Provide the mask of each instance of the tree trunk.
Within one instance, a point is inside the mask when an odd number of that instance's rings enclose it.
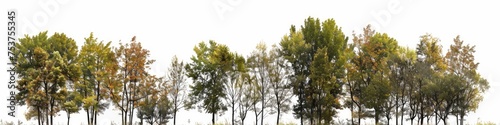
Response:
[[[39,107],[37,107],[38,117],[37,121],[38,119],[38,125],[41,125],[41,118],[43,117],[40,116],[41,112]]]
[[[67,119],[67,125],[71,125],[69,124],[70,122],[70,113],[67,113],[67,117],[68,121]]]
[[[396,105],[395,110],[396,113],[395,114],[396,118],[395,116],[396,125],[398,125],[398,119],[397,119],[399,114],[398,110],[399,106],[399,97],[397,93],[396,94],[396,99],[395,103],[396,101],[395,107]],[[389,117],[388,118],[387,116],[388,120],[389,121]],[[389,125],[389,122],[388,123],[388,125]]]
[[[235,111],[234,107],[235,105],[233,100],[232,105],[232,125],[235,125],[234,113]]]
[[[53,125],[53,111],[54,113],[53,109],[55,102],[53,101],[55,101],[53,97],[51,100],[51,105],[49,115],[50,113],[50,125]]]
[[[400,112],[401,110],[401,120],[400,118],[401,122],[400,121],[401,125],[402,125],[405,123],[403,122],[404,118],[404,105],[402,102],[401,108]],[[397,120],[397,119],[396,118],[396,120]]]
[[[463,125],[464,119],[464,115],[462,113],[460,116],[460,125]]]
[[[46,119],[46,124],[49,125],[50,125],[49,122],[49,111],[48,107],[45,109],[47,114],[45,115]]]
[[[178,106],[173,107],[175,108],[174,111],[174,113],[173,124],[176,125],[176,117],[177,111],[176,107]]]
[[[212,125],[215,125],[215,113],[212,113]]]
[[[277,105],[278,109],[277,110],[277,124],[275,125],[279,125],[280,113],[280,105],[278,103],[278,107]]]
[[[140,118],[140,125],[143,125],[143,118]]]
[[[360,105],[358,105],[358,125],[361,125],[361,118],[362,110]]]
[[[264,106],[265,108],[264,104],[265,106],[264,102],[265,104],[264,99],[264,89],[263,88],[265,87],[262,87],[262,91],[261,102],[262,100],[261,107],[261,125],[263,125],[263,121],[264,111]]]
[[[99,106],[100,94],[100,82],[98,82],[97,85],[97,98],[96,102],[98,103],[97,106]],[[97,125],[97,116],[99,109],[99,107],[97,107],[97,108],[94,112],[94,117],[93,118],[94,124],[92,125]]]
[[[355,104],[351,104],[350,107],[351,117],[350,122],[351,120],[351,125],[354,125],[354,120],[353,116],[354,110],[353,111],[354,106],[353,105]]]

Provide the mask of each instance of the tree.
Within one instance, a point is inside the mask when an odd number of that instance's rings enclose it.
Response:
[[[13,51],[17,58],[15,61],[16,65],[16,73],[19,73],[19,79],[17,88],[19,92],[16,96],[17,100],[19,100],[18,104],[23,105],[28,105],[28,112],[26,115],[28,119],[37,116],[38,124],[44,124],[41,122],[45,121],[47,125],[53,123],[53,116],[57,114],[60,111],[66,96],[67,96],[66,85],[77,82],[81,73],[77,62],[77,58],[78,50],[75,41],[62,33],[55,33],[49,39],[47,36],[47,30],[46,32],[42,32],[35,36],[30,37],[26,35],[25,38],[21,38],[15,46],[17,50]],[[46,118],[42,118],[44,114]]]
[[[321,48],[316,52],[315,57],[311,65],[311,75],[310,77],[313,82],[312,82],[311,86],[313,86],[312,91],[312,99],[313,103],[316,107],[315,112],[318,118],[317,123],[311,123],[313,124],[328,124],[332,121],[332,117],[336,114],[335,108],[340,108],[340,103],[338,99],[338,95],[334,93],[340,93],[340,84],[335,84],[335,78],[333,74],[333,67],[327,57],[328,53],[326,52],[326,48]],[[324,119],[324,123],[323,122]]]
[[[485,92],[489,88],[488,81],[482,77],[477,71],[478,63],[474,61],[475,46],[465,45],[458,35],[454,40],[454,44],[450,45],[450,48],[447,53],[445,57],[445,61],[448,67],[447,70],[448,73],[456,77],[457,80],[449,84],[454,84],[454,86],[458,86],[457,91],[462,94],[458,94],[454,97],[457,99],[454,111],[456,112],[457,120],[459,116],[460,118],[460,123],[457,122],[457,124],[463,125],[463,120],[464,116],[468,114],[468,112],[477,110],[479,104],[482,99],[481,93]]]
[[[140,42],[136,42],[135,36],[131,39],[131,43],[124,44],[120,43],[120,48],[115,49],[115,53],[119,66],[118,65],[119,71],[117,77],[119,84],[112,84],[107,86],[108,89],[113,91],[109,92],[112,97],[113,102],[117,108],[121,110],[122,120],[122,125],[133,123],[133,116],[137,101],[146,97],[144,96],[139,96],[139,86],[148,74],[146,70],[150,68],[149,65],[155,61],[148,59],[149,55],[149,50],[143,49]],[[121,90],[117,90],[116,91],[117,87],[121,87]]]
[[[292,94],[291,92],[291,88],[289,80],[290,74],[291,73],[290,68],[286,61],[280,54],[280,50],[279,46],[273,44],[272,48],[269,53],[270,58],[270,68],[268,68],[271,91],[272,95],[275,97],[271,99],[272,104],[274,104],[272,109],[275,110],[270,113],[276,112],[277,113],[277,117],[276,124],[279,125],[280,118],[281,116],[281,112],[287,112],[292,109],[290,107]]]
[[[173,105],[173,121],[174,125],[176,124],[176,115],[179,110],[183,107],[183,102],[185,101],[186,93],[185,94],[186,85],[185,80],[186,82],[185,76],[184,76],[186,72],[184,69],[184,62],[180,61],[180,63],[176,56],[174,56],[171,63],[170,67],[168,70],[167,83],[165,87],[169,87],[171,90],[168,95]]]
[[[118,63],[115,57],[115,54],[110,46],[111,42],[103,43],[105,42],[98,42],[96,37],[95,39],[92,32],[89,37],[85,38],[85,42],[81,49],[79,57],[83,75],[81,84],[76,84],[77,89],[83,97],[84,103],[84,109],[87,114],[87,121],[89,125],[97,125],[97,118],[98,114],[102,113],[108,107],[109,103],[103,102],[104,100],[109,99],[109,95],[105,94],[108,93],[103,84],[110,84],[112,76],[116,76]]]
[[[443,58],[441,54],[442,48],[438,43],[439,39],[436,38],[429,34],[421,36],[419,44],[417,46],[417,62],[416,64],[417,68],[416,80],[417,84],[415,92],[417,97],[415,101],[418,102],[418,111],[417,109],[418,115],[419,123],[423,125],[424,118],[431,115],[433,110],[431,108],[436,105],[431,105],[431,100],[427,97],[431,97],[426,93],[425,88],[429,83],[434,82],[440,82],[432,80],[438,80],[441,75],[446,68]]]
[[[313,81],[310,79],[311,71],[311,63],[314,59],[314,56],[320,48],[326,48],[327,60],[333,63],[335,80],[334,84],[342,85],[342,78],[344,78],[345,72],[344,66],[346,59],[343,55],[343,53],[346,48],[347,38],[342,32],[340,27],[338,27],[333,19],[329,19],[320,24],[319,19],[315,19],[310,17],[304,21],[304,25],[302,26],[300,31],[296,31],[295,26],[291,26],[289,35],[283,37],[280,43],[283,57],[290,63],[293,70],[293,77],[296,77],[292,82],[293,93],[298,97],[298,102],[294,107],[294,112],[295,116],[301,119],[301,124],[303,124],[303,118],[309,118],[311,124],[313,124],[315,119],[319,119],[315,113],[317,113],[314,109],[318,109],[314,103],[316,102],[306,100],[306,97],[313,97],[312,94],[314,86],[311,86]],[[337,91],[333,91],[332,95],[338,94]]]
[[[254,89],[253,85],[254,83],[250,76],[249,77],[248,73],[244,73],[246,74],[240,75],[238,84],[237,88],[238,86],[239,92],[238,90],[240,96],[238,98],[237,96],[238,104],[238,110],[239,114],[238,115],[241,121],[240,121],[242,125],[244,125],[244,122],[247,115],[248,111],[252,109],[253,104],[255,104],[254,102],[259,99],[259,97],[255,96],[259,94],[254,94]],[[259,121],[256,121],[256,125],[257,123]]]
[[[387,63],[390,56],[396,52],[398,48],[397,41],[386,34],[376,33],[368,25],[364,30],[364,34],[358,36],[354,35],[351,51],[355,53],[349,57],[352,57],[350,61],[351,63],[348,68],[349,74],[349,87],[352,103],[358,106],[358,125],[360,122],[361,118],[366,116],[362,108],[370,108],[374,109],[374,114],[370,112],[370,116],[374,117],[376,125],[379,121],[379,118],[382,114],[385,102],[389,99],[390,92],[392,89],[389,83],[389,78],[387,77],[390,73]],[[390,105],[385,107],[391,107]]]
[[[261,124],[263,124],[263,119],[265,114],[264,110],[270,107],[269,103],[270,99],[265,97],[270,93],[269,73],[266,71],[270,68],[269,63],[270,60],[268,55],[267,48],[265,43],[262,42],[257,45],[256,50],[254,50],[248,60],[248,64],[250,69],[250,73],[255,77],[256,86],[258,90],[258,94],[260,95],[260,99],[259,101],[261,105],[260,107],[260,111],[258,111],[261,116]]]
[[[67,91],[68,93],[66,97],[62,97],[66,99],[62,102],[61,101],[62,107],[61,107],[67,114],[67,125],[69,125],[70,121],[70,118],[71,114],[76,113],[78,113],[80,109],[82,106],[82,98],[80,94],[76,91],[74,89],[72,90]]]
[[[156,124],[166,124],[171,117],[170,115],[173,109],[173,103],[166,97],[173,89],[161,87],[160,86],[168,84],[164,80],[164,78],[159,78],[153,75],[149,75],[145,79],[141,81],[144,83],[139,85],[140,91],[138,92],[139,96],[144,97],[138,101],[137,108],[137,117],[141,120],[140,123],[142,125],[144,120],[151,125]]]
[[[229,51],[228,47],[224,45],[218,44],[214,41],[210,41],[208,47],[203,41],[194,47],[195,55],[191,57],[192,62],[186,65],[185,67],[188,77],[192,79],[193,84],[189,86],[191,90],[188,97],[192,99],[187,101],[186,106],[189,110],[196,106],[205,110],[205,112],[212,114],[212,124],[215,124],[215,114],[223,111],[227,110],[227,106],[223,104],[222,99],[226,96],[224,84],[227,77],[225,71],[232,65],[229,65],[232,59],[232,56]],[[198,104],[198,102],[202,102],[202,104]]]
[[[245,59],[243,56],[239,55],[236,53],[231,53],[232,55],[232,60],[229,65],[230,65],[229,69],[226,72],[227,77],[227,81],[225,82],[224,87],[226,88],[226,92],[224,93],[227,93],[226,102],[231,108],[232,121],[232,125],[236,124],[235,123],[235,112],[237,108],[237,104],[240,100],[242,95],[242,91],[241,87],[243,83],[241,77],[243,77],[246,73]]]
[[[408,93],[410,93],[413,81],[413,76],[414,66],[416,59],[416,52],[408,47],[399,47],[397,54],[392,55],[388,61],[388,64],[390,68],[390,76],[391,85],[394,88],[392,92],[395,97],[395,106],[396,124],[398,124],[398,117],[401,116],[400,123],[402,124],[404,123],[403,119],[405,112],[405,106],[409,99]]]

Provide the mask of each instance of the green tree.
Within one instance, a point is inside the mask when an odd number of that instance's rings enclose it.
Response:
[[[227,107],[222,101],[226,96],[224,84],[227,76],[226,77],[225,71],[232,65],[229,65],[232,59],[232,55],[231,55],[227,46],[220,44],[218,44],[214,41],[210,41],[208,46],[204,41],[200,43],[194,47],[195,55],[191,57],[192,62],[187,64],[185,67],[188,77],[192,79],[193,84],[189,86],[191,90],[189,94],[190,100],[187,101],[186,106],[189,110],[196,106],[203,109],[208,113],[212,113],[212,124],[215,124],[215,114],[227,110]],[[198,102],[202,102],[202,104],[198,104]]]
[[[48,124],[53,124],[53,117],[60,111],[66,96],[67,92],[62,90],[66,90],[66,85],[77,82],[81,73],[79,70],[79,66],[77,63],[77,59],[78,49],[74,40],[61,33],[55,33],[51,37],[47,38],[47,32],[42,32],[37,35],[31,37],[26,35],[25,38],[21,38],[17,44],[16,42],[16,49],[14,52],[17,58],[16,63],[16,73],[19,73],[19,79],[17,88],[19,92],[16,96],[20,105],[28,105],[28,112],[26,115],[28,119],[37,116],[38,124],[42,124],[43,120]]]
[[[62,110],[64,110],[67,114],[67,125],[71,124],[70,123],[70,118],[71,114],[76,113],[78,113],[80,109],[82,106],[82,98],[79,92],[75,91],[75,89],[67,91],[68,94],[65,94],[66,96],[62,98],[65,98],[62,103]]]
[[[379,117],[382,115],[385,103],[389,98],[392,89],[389,82],[389,77],[387,77],[390,73],[387,63],[390,56],[396,52],[398,48],[397,41],[386,34],[376,33],[368,25],[364,30],[364,34],[358,36],[354,35],[352,49],[355,55],[350,55],[351,59],[349,69],[349,85],[352,103],[358,106],[358,122],[359,124],[362,117],[371,116],[375,118],[375,123],[379,123]],[[374,109],[374,114],[370,113],[368,116],[364,113],[363,108],[370,108]]]
[[[430,95],[426,93],[433,93],[431,92],[426,92],[425,87],[429,85],[429,83],[434,83],[439,82],[440,78],[446,69],[446,65],[441,54],[443,48],[439,44],[439,39],[436,38],[429,34],[427,34],[420,37],[420,41],[417,47],[417,54],[416,73],[417,71],[416,78],[416,83],[417,83],[415,91],[416,93],[416,100],[418,106],[417,109],[418,117],[418,121],[420,124],[424,124],[424,118],[431,116],[434,110],[432,109],[433,103],[431,99],[429,99]]]
[[[258,91],[258,95],[260,95],[260,111],[255,110],[255,112],[259,112],[256,114],[260,114],[261,118],[261,124],[263,124],[264,114],[265,116],[265,110],[270,107],[270,100],[267,95],[271,94],[270,93],[270,83],[268,71],[267,71],[270,67],[270,61],[266,44],[264,42],[260,42],[256,47],[257,48],[253,51],[248,59],[248,65],[250,69],[250,73],[255,79],[256,84],[255,85]]]
[[[137,116],[140,120],[141,125],[145,122],[151,125],[156,124],[166,124],[171,117],[170,115],[173,109],[173,105],[171,101],[166,97],[172,89],[168,88],[160,87],[161,86],[167,84],[163,77],[159,78],[153,75],[148,75],[142,82],[138,87],[140,88],[138,93],[140,97],[144,97],[142,99],[138,100],[137,105]]]
[[[396,124],[401,123],[401,124],[405,123],[403,118],[406,110],[405,106],[408,102],[409,98],[408,93],[410,92],[411,86],[413,83],[413,76],[414,66],[416,59],[416,52],[408,47],[402,47],[400,46],[397,53],[392,55],[388,61],[388,63],[390,70],[390,76],[389,76],[392,88],[393,88],[392,94],[395,102],[394,106],[396,118]],[[400,115],[401,117],[400,122],[398,119]],[[390,117],[389,115],[385,117]]]
[[[76,84],[77,90],[80,92],[84,99],[84,109],[87,114],[87,123],[90,125],[97,125],[97,118],[98,114],[102,113],[108,107],[109,103],[107,103],[103,100],[110,99],[103,84],[109,84],[111,77],[116,76],[117,70],[116,65],[118,65],[115,55],[110,46],[111,42],[103,43],[105,42],[98,42],[97,38],[94,37],[92,32],[89,37],[85,38],[85,42],[80,52],[79,59],[83,75],[81,84]]]
[[[466,115],[471,111],[475,111],[478,107],[479,103],[482,101],[482,97],[481,93],[485,92],[489,87],[488,81],[482,77],[477,71],[478,63],[474,61],[475,46],[465,45],[458,35],[454,40],[454,44],[450,45],[450,48],[447,53],[445,57],[445,61],[448,67],[447,70],[448,73],[455,76],[459,80],[450,84],[458,84],[457,91],[462,94],[457,94],[455,98],[457,99],[454,111],[456,112],[457,119],[460,118],[460,122],[457,120],[457,124],[463,125],[463,120],[465,115]]]
[[[326,20],[322,23],[318,20],[310,17],[304,21],[304,25],[302,26],[300,31],[296,31],[295,27],[292,25],[289,35],[282,38],[280,44],[284,58],[290,63],[294,71],[292,85],[294,92],[294,94],[298,96],[298,103],[294,107],[294,114],[301,119],[301,124],[303,124],[303,118],[309,118],[310,123],[313,124],[315,119],[323,120],[316,115],[316,107],[314,99],[308,101],[306,98],[311,97],[313,91],[316,86],[311,86],[313,82],[310,78],[311,72],[311,64],[314,59],[314,56],[320,48],[324,48],[327,54],[327,60],[331,62],[333,67],[333,74],[335,77],[334,84],[338,84],[342,87],[343,82],[342,82],[345,75],[344,66],[346,59],[343,53],[346,48],[347,38],[342,32],[340,27],[338,27],[333,19]],[[337,95],[342,91],[328,90],[328,92],[333,91],[332,95]]]
[[[292,95],[291,90],[290,82],[289,82],[291,70],[286,61],[280,54],[280,50],[279,46],[273,44],[272,48],[269,53],[270,64],[270,68],[267,69],[269,76],[271,90],[271,94],[275,97],[270,99],[273,105],[271,114],[272,113],[276,112],[277,113],[277,117],[276,124],[279,125],[280,118],[281,116],[281,112],[287,112],[290,110],[291,100]]]

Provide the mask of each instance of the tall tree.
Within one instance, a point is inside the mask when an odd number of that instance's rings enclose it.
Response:
[[[443,48],[439,44],[439,39],[436,38],[429,34],[427,34],[420,37],[420,41],[417,47],[417,62],[416,64],[417,68],[416,80],[417,84],[415,92],[417,97],[416,101],[418,102],[418,118],[420,124],[424,124],[424,118],[430,116],[434,110],[431,109],[431,100],[428,98],[429,96],[424,90],[427,85],[432,82],[438,82],[432,80],[439,80],[434,77],[439,77],[443,72],[446,68],[443,58],[441,54]]]
[[[474,54],[475,52],[475,47],[468,44],[464,45],[463,41],[460,38],[460,36],[458,36],[454,39],[454,43],[450,47],[445,57],[445,61],[448,67],[447,72],[452,75],[456,76],[459,80],[452,84],[459,84],[455,86],[459,86],[458,90],[461,94],[456,94],[456,108],[454,109],[458,117],[460,117],[459,125],[463,125],[463,120],[465,115],[466,115],[471,111],[475,111],[482,99],[481,93],[485,92],[489,87],[488,81],[480,76],[477,70],[479,63],[475,62]]]
[[[258,94],[260,95],[260,99],[259,101],[261,105],[260,107],[260,111],[257,111],[260,113],[261,117],[261,124],[263,124],[263,119],[265,114],[265,110],[270,107],[269,102],[270,104],[270,100],[267,95],[269,95],[270,91],[270,84],[269,75],[267,71],[270,67],[269,61],[270,61],[266,44],[262,42],[261,42],[256,46],[256,50],[254,50],[249,58],[248,64],[250,68],[250,72],[255,78],[256,82],[256,86],[258,89]]]
[[[14,52],[17,58],[16,63],[16,73],[19,73],[19,79],[17,88],[19,92],[16,96],[20,105],[28,105],[29,111],[26,115],[28,119],[37,115],[38,123],[43,124],[41,120],[44,120],[48,124],[53,124],[53,117],[59,112],[68,93],[61,90],[66,90],[66,85],[69,85],[78,81],[80,75],[79,68],[77,61],[78,48],[75,41],[62,33],[56,33],[48,38],[47,32],[42,32],[35,36],[30,37],[26,35],[25,38],[21,38],[17,44],[16,42],[16,49]],[[42,118],[44,114],[46,118]]]
[[[241,124],[244,125],[244,122],[247,115],[248,111],[250,111],[254,103],[254,99],[258,99],[259,98],[255,96],[258,94],[254,94],[253,88],[254,88],[253,82],[247,72],[246,74],[240,75],[240,76],[238,84],[238,91],[240,96],[238,98],[237,96],[238,104],[238,110],[239,114],[238,115],[240,119]]]
[[[410,88],[413,81],[413,76],[414,66],[416,59],[416,52],[408,47],[400,47],[397,53],[392,55],[388,61],[388,63],[390,70],[390,76],[389,76],[392,88],[393,88],[392,94],[395,99],[394,109],[395,109],[396,120],[396,124],[400,123],[400,125],[404,123],[405,106],[409,99],[408,93],[410,92]],[[400,115],[401,117],[400,122],[398,119]]]
[[[300,31],[296,31],[295,27],[292,25],[289,35],[283,37],[280,43],[282,50],[283,56],[291,65],[294,72],[292,76],[296,78],[292,81],[292,85],[294,92],[294,94],[298,96],[298,103],[294,107],[295,116],[301,118],[301,124],[303,124],[303,118],[308,118],[311,124],[315,123],[313,119],[318,119],[315,109],[317,109],[314,101],[306,100],[307,97],[313,97],[312,94],[314,86],[311,86],[313,81],[310,79],[311,71],[311,64],[317,51],[322,48],[326,48],[327,60],[333,64],[334,73],[333,74],[335,77],[334,84],[338,84],[341,86],[345,74],[344,67],[346,60],[343,56],[343,53],[347,43],[347,38],[342,32],[340,27],[338,27],[333,19],[326,20],[322,23],[318,20],[310,17],[304,21],[304,25],[302,26]],[[340,91],[331,90],[333,95],[340,93]]]
[[[122,118],[122,124],[132,124],[133,120],[134,110],[136,106],[138,100],[144,98],[144,96],[139,96],[140,89],[139,86],[148,74],[146,70],[150,68],[149,65],[155,61],[148,59],[149,55],[149,50],[142,48],[141,43],[136,41],[135,36],[132,39],[130,44],[128,43],[124,44],[120,43],[120,47],[115,50],[115,53],[119,66],[118,65],[119,71],[117,77],[121,85],[111,85],[107,86],[114,91],[110,92],[113,97],[113,102],[117,108],[121,110]],[[119,91],[118,95],[114,94],[117,92],[116,87],[120,86],[121,90]]]
[[[239,55],[236,53],[231,53],[233,58],[229,65],[231,65],[227,71],[226,70],[227,78],[227,82],[225,82],[224,86],[226,89],[227,96],[226,99],[227,105],[231,106],[232,125],[236,124],[235,123],[235,112],[237,109],[238,102],[240,101],[242,94],[241,84],[243,83],[241,77],[246,74],[245,59],[243,56]]]
[[[376,33],[368,25],[364,30],[364,34],[358,36],[354,35],[353,44],[354,55],[351,55],[352,57],[350,61],[352,63],[349,69],[349,86],[352,94],[351,101],[358,106],[358,122],[359,124],[362,117],[367,115],[363,115],[362,108],[370,108],[374,109],[374,114],[370,114],[375,118],[376,125],[379,121],[379,117],[382,115],[384,104],[389,98],[389,95],[392,88],[389,83],[389,77],[385,77],[390,74],[387,64],[390,55],[396,52],[398,48],[397,41],[386,34]]]
[[[67,125],[71,124],[70,123],[71,114],[78,113],[80,109],[82,106],[82,98],[78,91],[74,91],[76,90],[71,88],[68,90],[64,90],[62,91],[67,91],[67,93],[66,95],[65,93],[63,98],[66,100],[60,100],[62,101],[61,104],[62,104],[61,109],[65,111],[67,115]]]
[[[144,120],[151,125],[156,124],[166,124],[171,117],[170,115],[173,109],[173,105],[171,101],[167,98],[167,94],[173,89],[161,87],[160,86],[167,84],[162,76],[159,78],[153,75],[149,75],[141,82],[144,84],[139,84],[140,91],[138,92],[139,96],[144,97],[138,101],[137,106],[137,116],[140,120],[140,124],[143,124]]]
[[[280,55],[280,50],[279,46],[273,44],[272,48],[269,53],[270,61],[270,67],[268,68],[271,91],[271,92],[274,97],[270,99],[273,105],[272,111],[273,109],[274,111],[270,113],[272,113],[276,112],[277,113],[277,117],[276,124],[279,125],[281,114],[281,112],[287,112],[290,110],[291,100],[292,95],[291,90],[290,82],[289,82],[291,70],[285,59]]]
[[[190,100],[187,101],[186,106],[189,110],[195,107],[202,108],[207,112],[212,114],[212,124],[215,124],[215,115],[220,112],[227,110],[227,106],[223,103],[222,99],[226,96],[224,84],[227,76],[226,77],[225,71],[230,67],[229,63],[232,59],[231,55],[227,46],[220,44],[218,44],[214,41],[210,41],[208,46],[204,41],[200,43],[194,47],[195,55],[191,57],[192,62],[186,65],[185,67],[188,77],[192,79],[193,84],[189,86],[191,90],[189,94]],[[202,102],[202,104],[198,104],[198,102]]]
[[[178,60],[177,56],[173,56],[171,64],[169,70],[168,68],[167,83],[169,84],[165,84],[172,90],[169,93],[169,97],[173,104],[173,124],[175,125],[176,123],[176,115],[179,110],[183,107],[184,102],[186,98],[186,92],[185,94],[186,88],[186,80],[185,76],[186,72],[184,69],[184,62]]]
[[[82,68],[83,78],[81,83],[76,85],[77,89],[83,97],[84,103],[84,109],[87,114],[87,123],[90,125],[97,125],[97,118],[98,114],[102,113],[108,107],[109,103],[107,103],[103,100],[110,99],[103,84],[109,84],[109,82],[112,82],[110,78],[116,76],[118,63],[115,57],[115,54],[110,46],[111,42],[104,43],[103,41],[98,42],[97,38],[94,37],[92,32],[89,37],[85,38],[85,42],[82,48],[79,56],[80,62],[79,62]]]

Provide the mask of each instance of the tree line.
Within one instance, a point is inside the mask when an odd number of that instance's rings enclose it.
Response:
[[[300,27],[291,26],[289,32],[283,36],[280,42],[269,46],[262,42],[257,44],[254,50],[246,56],[231,50],[228,46],[213,41],[201,42],[194,47],[190,62],[184,62],[174,56],[165,76],[157,76],[148,72],[155,60],[149,59],[150,52],[141,46],[134,36],[129,43],[121,43],[115,47],[109,42],[100,41],[91,33],[81,48],[77,46],[75,40],[62,33],[58,33],[48,36],[46,31],[33,36],[24,35],[15,46],[16,70],[19,78],[17,87],[19,91],[16,96],[18,105],[26,105],[28,109],[25,115],[28,120],[36,119],[39,125],[53,125],[53,117],[66,112],[68,125],[72,114],[84,111],[87,116],[87,124],[96,125],[100,114],[109,108],[120,109],[121,123],[125,125],[134,123],[134,117],[138,118],[140,124],[165,124],[171,120],[176,124],[176,114],[182,109],[198,109],[212,115],[212,124],[215,124],[216,116],[230,110],[232,124],[243,124],[248,114],[255,115],[255,124],[264,124],[264,118],[270,114],[277,114],[276,124],[280,124],[282,114],[292,111],[295,118],[300,119],[300,124],[333,124],[339,110],[346,108],[351,112],[349,124],[361,124],[362,119],[374,119],[376,124],[390,124],[392,120],[401,125],[406,121],[419,124],[429,123],[431,119],[437,124],[442,121],[446,125],[450,115],[455,116],[457,124],[462,124],[466,115],[478,108],[484,92],[489,88],[488,81],[477,72],[478,62],[474,61],[475,45],[464,44],[458,35],[445,54],[438,38],[428,34],[422,35],[415,49],[399,45],[397,40],[384,33],[377,32],[366,26],[361,34],[352,33],[352,41],[332,19],[321,21],[316,18],[308,17]]]

